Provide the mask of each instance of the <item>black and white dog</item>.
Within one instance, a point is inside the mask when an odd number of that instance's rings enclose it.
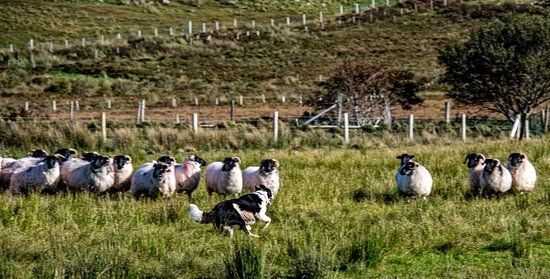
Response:
[[[252,237],[259,237],[258,235],[252,234],[250,225],[254,224],[258,220],[265,222],[264,230],[269,226],[271,219],[266,215],[267,205],[272,203],[273,196],[271,190],[261,184],[255,192],[247,194],[235,199],[225,200],[219,203],[209,212],[203,212],[194,204],[190,204],[189,209],[190,218],[195,221],[206,224],[212,223],[215,229],[227,232],[232,238],[233,234],[233,226],[237,226],[247,233]]]

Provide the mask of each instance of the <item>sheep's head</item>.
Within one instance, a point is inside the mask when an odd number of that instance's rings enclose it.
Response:
[[[271,190],[264,185],[260,185],[255,187],[255,192],[256,192],[261,195],[263,195],[266,197],[268,205],[269,204],[271,204],[273,200],[273,194]]]
[[[484,162],[484,172],[488,173],[492,173],[495,169],[500,167],[501,165],[500,160],[496,159],[486,159]]]
[[[83,152],[80,157],[81,159],[86,161],[91,162],[97,157],[101,155],[96,152]]]
[[[525,154],[521,153],[512,153],[511,155],[510,153],[508,160],[510,164],[512,167],[516,167],[520,165],[524,160],[527,160],[527,158]]]
[[[61,164],[59,163],[65,159],[65,157],[64,156],[57,154],[55,155],[49,155],[45,157],[44,157],[42,161],[46,164],[47,168],[50,169],[54,168],[56,165],[57,164]]]
[[[68,159],[73,155],[77,154],[77,151],[75,149],[69,148],[59,148],[55,153],[63,156],[67,159]]]
[[[196,155],[192,155],[188,157],[187,156],[186,161],[193,161],[198,163],[202,166],[205,166],[206,165],[206,161],[203,159]]]
[[[157,161],[165,164],[171,165],[176,163],[176,161],[174,157],[168,156],[162,156],[160,157],[159,157]]]
[[[236,167],[238,168],[241,162],[240,158],[236,157],[226,157],[223,162],[222,171],[230,171],[234,168]]]
[[[402,176],[403,175],[410,175],[414,169],[418,168],[420,165],[417,163],[413,161],[408,161],[403,167],[400,172]]]
[[[97,170],[109,165],[110,161],[109,157],[100,155],[99,155],[94,158],[95,159],[91,162],[93,170],[94,169]]]
[[[263,159],[260,165],[260,170],[267,173],[274,171],[275,169],[279,167],[279,163],[277,160],[273,159],[265,159],[264,161]]]
[[[116,157],[115,155],[113,159],[115,167],[118,170],[122,170],[127,164],[131,164],[132,161],[130,156],[126,155],[117,155]]]
[[[408,162],[413,158],[416,156],[414,155],[412,155],[404,153],[405,154],[398,155],[396,158],[401,160],[401,166],[405,165]]]
[[[172,171],[170,165],[163,163],[155,163],[153,167],[153,177],[156,179],[161,179],[164,174]]]
[[[485,161],[485,157],[483,154],[479,154],[471,153],[466,156],[464,162],[462,163],[467,163],[468,168],[472,168],[476,167],[479,163],[483,163],[484,159]]]
[[[31,157],[38,158],[44,158],[50,154],[46,151],[42,149],[35,149],[37,150],[33,150],[29,151],[27,155]]]

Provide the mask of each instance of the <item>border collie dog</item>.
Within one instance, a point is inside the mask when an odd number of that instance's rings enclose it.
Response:
[[[250,225],[254,224],[258,220],[265,222],[264,230],[269,226],[271,219],[266,215],[267,205],[272,203],[273,196],[271,190],[261,184],[255,192],[247,194],[235,199],[225,200],[219,203],[209,212],[203,212],[194,204],[189,204],[189,213],[192,220],[205,224],[212,223],[215,229],[219,231],[223,231],[228,233],[231,238],[233,235],[233,226],[237,226],[247,233],[251,237],[259,237],[258,235],[252,234]]]

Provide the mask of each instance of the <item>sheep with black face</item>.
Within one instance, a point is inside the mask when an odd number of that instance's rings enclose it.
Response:
[[[432,177],[428,170],[423,166],[409,158],[405,164],[400,167],[396,175],[396,179],[398,191],[400,195],[407,196],[416,196],[425,198],[430,195],[433,183]],[[398,159],[403,159],[398,156]]]
[[[12,175],[16,170],[34,166],[42,161],[48,155],[47,151],[40,149],[35,149],[37,150],[32,150],[27,153],[28,157],[21,158],[16,160],[12,158],[3,158],[1,167],[0,172],[0,184],[2,189],[7,189],[10,185],[10,180]]]
[[[76,155],[77,153],[78,152],[74,149],[70,148],[60,148],[54,153],[57,154],[61,155],[65,158],[64,161],[66,161],[70,159],[72,155]]]
[[[480,175],[480,184],[481,190],[484,196],[489,196],[494,194],[498,196],[506,192],[511,189],[512,185],[512,177],[509,171],[502,165],[498,159],[493,159],[489,158],[484,160],[484,168]]]
[[[57,193],[57,187],[60,175],[60,163],[64,158],[60,155],[50,156],[48,155],[41,160],[38,164],[32,166],[21,168],[16,170],[11,177],[10,184],[10,192],[13,194],[27,194],[32,191],[35,191],[43,193]]]
[[[522,153],[513,153],[509,155],[507,166],[508,171],[509,170],[512,177],[512,188],[517,191],[529,191],[533,189],[537,180],[537,176],[535,168],[532,164],[528,159],[526,155]]]
[[[198,188],[201,176],[201,166],[206,166],[206,161],[196,155],[192,155],[187,157],[183,163],[175,165],[175,175],[177,187],[176,191],[179,193],[185,192],[191,200],[192,193]]]
[[[479,194],[480,190],[480,177],[482,170],[483,172],[484,166],[485,156],[480,153],[476,154],[472,153],[466,156],[464,163],[466,163],[469,169],[469,181],[471,188],[471,194],[475,195]]]
[[[223,162],[214,162],[208,165],[205,170],[205,182],[207,191],[210,196],[213,192],[223,196],[232,195],[236,196],[243,190],[243,179],[240,167],[241,160],[237,157],[226,157]]]
[[[61,170],[61,182],[70,190],[74,192],[77,191],[88,191],[102,194],[107,192],[113,185],[115,180],[113,168],[109,157],[98,155],[93,161],[89,162],[82,160],[70,160],[64,163],[63,164]]]
[[[131,185],[131,178],[133,170],[132,160],[130,156],[126,155],[118,155],[113,157],[112,165],[114,172],[114,185],[110,188],[109,192],[113,193],[116,192],[121,192],[129,190]]]
[[[243,184],[244,188],[254,192],[258,186],[263,185],[269,189],[270,189],[274,196],[277,194],[279,187],[279,169],[280,165],[277,159],[266,159],[261,161],[260,166],[250,166],[243,170]]]
[[[154,163],[152,164],[144,164],[132,175],[131,184],[131,189],[132,195],[136,198],[144,196],[152,198],[156,197],[160,192],[164,198],[170,198],[176,189],[176,182],[174,174],[174,167],[175,166],[163,163]]]

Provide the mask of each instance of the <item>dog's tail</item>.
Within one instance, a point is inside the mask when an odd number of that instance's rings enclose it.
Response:
[[[198,222],[203,222],[203,216],[204,212],[199,209],[195,204],[190,204],[189,207],[189,215],[191,219],[192,220]]]

